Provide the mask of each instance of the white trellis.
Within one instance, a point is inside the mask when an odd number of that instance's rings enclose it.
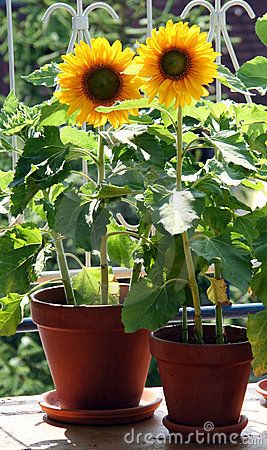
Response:
[[[212,42],[213,38],[215,42],[215,51],[221,53],[221,38],[223,36],[227,50],[228,50],[231,60],[236,71],[240,68],[238,60],[230,39],[227,29],[227,23],[226,14],[229,9],[234,6],[238,6],[243,7],[251,18],[255,18],[255,13],[249,4],[243,0],[230,0],[222,6],[221,0],[215,0],[215,4],[214,6],[209,2],[205,0],[191,0],[181,14],[182,19],[186,18],[191,9],[196,6],[204,6],[210,11],[210,27],[208,36],[208,40]],[[220,102],[222,97],[221,84],[217,78],[216,80],[216,101]],[[251,96],[247,94],[244,96],[249,104],[251,101]],[[221,64],[221,56],[217,56],[217,62]]]

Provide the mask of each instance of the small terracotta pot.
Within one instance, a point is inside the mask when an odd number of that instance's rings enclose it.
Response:
[[[206,422],[211,421],[215,427],[236,424],[239,419],[250,372],[250,366],[252,359],[251,347],[246,337],[246,329],[239,327],[226,326],[225,330],[229,343],[220,345],[216,344],[208,344],[200,345],[179,343],[181,332],[181,326],[170,326],[155,331],[150,338],[150,347],[152,355],[156,356],[169,414],[168,419],[173,423],[197,427],[202,426]],[[209,342],[211,336],[215,336],[215,326],[205,324],[204,329],[205,342]],[[189,327],[191,335],[194,327]]]
[[[63,409],[77,409],[98,410],[136,407],[139,403],[144,387],[151,357],[149,350],[149,331],[140,329],[137,333],[125,334],[121,318],[122,305],[100,306],[77,306],[66,305],[63,287],[56,287],[42,290],[32,296],[31,309],[33,321],[37,324],[48,363],[58,396],[60,404]]]

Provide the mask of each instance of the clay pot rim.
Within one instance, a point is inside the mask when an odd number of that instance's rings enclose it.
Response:
[[[48,291],[52,292],[54,290],[63,289],[65,285],[61,284],[56,286],[44,288],[39,290],[35,292],[30,295],[31,299],[31,301],[37,304],[49,306],[50,307],[54,307],[58,308],[58,307],[66,309],[90,309],[95,308],[99,309],[112,308],[118,308],[122,309],[123,304],[117,304],[101,305],[103,304],[97,305],[74,305],[70,304],[54,303],[44,301],[36,299],[36,295],[41,294]]]
[[[230,344],[232,346],[238,346],[243,345],[249,342],[248,337],[246,340],[238,342],[233,342],[222,344],[195,344],[189,343],[175,342],[167,339],[163,339],[156,336],[155,335],[156,332],[163,330],[167,328],[181,327],[181,325],[177,324],[179,325],[169,325],[160,328],[151,332],[150,339],[152,341],[154,341],[162,343],[167,343],[168,345],[179,346],[186,346],[186,348],[196,348],[194,347],[203,348],[204,345],[204,347],[214,349],[219,348],[217,349],[229,348]],[[245,327],[234,325],[226,325],[225,327],[237,329],[245,329]],[[215,325],[211,324],[205,324],[204,322],[203,327],[212,327]]]

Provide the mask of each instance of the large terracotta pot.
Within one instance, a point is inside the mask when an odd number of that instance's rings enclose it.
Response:
[[[215,427],[236,424],[239,419],[250,372],[250,366],[252,359],[251,347],[246,338],[246,332],[245,328],[225,326],[225,330],[229,343],[221,345],[213,344],[200,345],[179,343],[182,329],[178,326],[169,326],[155,331],[150,338],[150,347],[152,355],[156,357],[168,409],[168,419],[174,423],[194,427],[202,426],[206,422],[211,421]],[[204,335],[207,342],[211,342],[211,336],[215,336],[215,328],[211,325],[204,325]],[[190,327],[191,336],[194,328]]]
[[[138,405],[142,394],[148,371],[151,356],[149,350],[149,331],[143,330],[130,334],[125,334],[121,318],[122,305],[100,306],[76,306],[66,305],[63,287],[56,287],[42,290],[32,296],[31,309],[33,321],[37,324],[43,346],[57,392],[60,404],[63,409],[113,409],[134,407]]]

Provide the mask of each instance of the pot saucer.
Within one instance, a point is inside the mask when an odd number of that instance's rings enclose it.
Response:
[[[218,438],[222,439],[222,443],[230,438],[235,439],[241,434],[242,430],[246,427],[248,423],[248,419],[245,415],[241,415],[239,419],[238,423],[232,425],[224,426],[214,427],[213,423],[208,421],[202,426],[197,427],[182,425],[175,423],[170,421],[168,415],[163,417],[163,422],[164,426],[168,429],[170,433],[176,434],[178,438],[182,437],[184,439],[190,439],[190,442],[204,443],[213,444],[211,443],[218,444]],[[212,437],[214,434],[214,442]]]
[[[260,394],[267,400],[267,379],[263,379],[256,384],[255,388],[256,392]]]
[[[42,410],[47,414],[48,418],[58,422],[85,425],[112,425],[133,423],[147,419],[151,417],[162,401],[162,398],[159,397],[149,389],[144,389],[139,405],[136,407],[122,409],[106,410],[67,410],[61,409],[56,391],[57,390],[50,391],[43,394],[39,403]]]

